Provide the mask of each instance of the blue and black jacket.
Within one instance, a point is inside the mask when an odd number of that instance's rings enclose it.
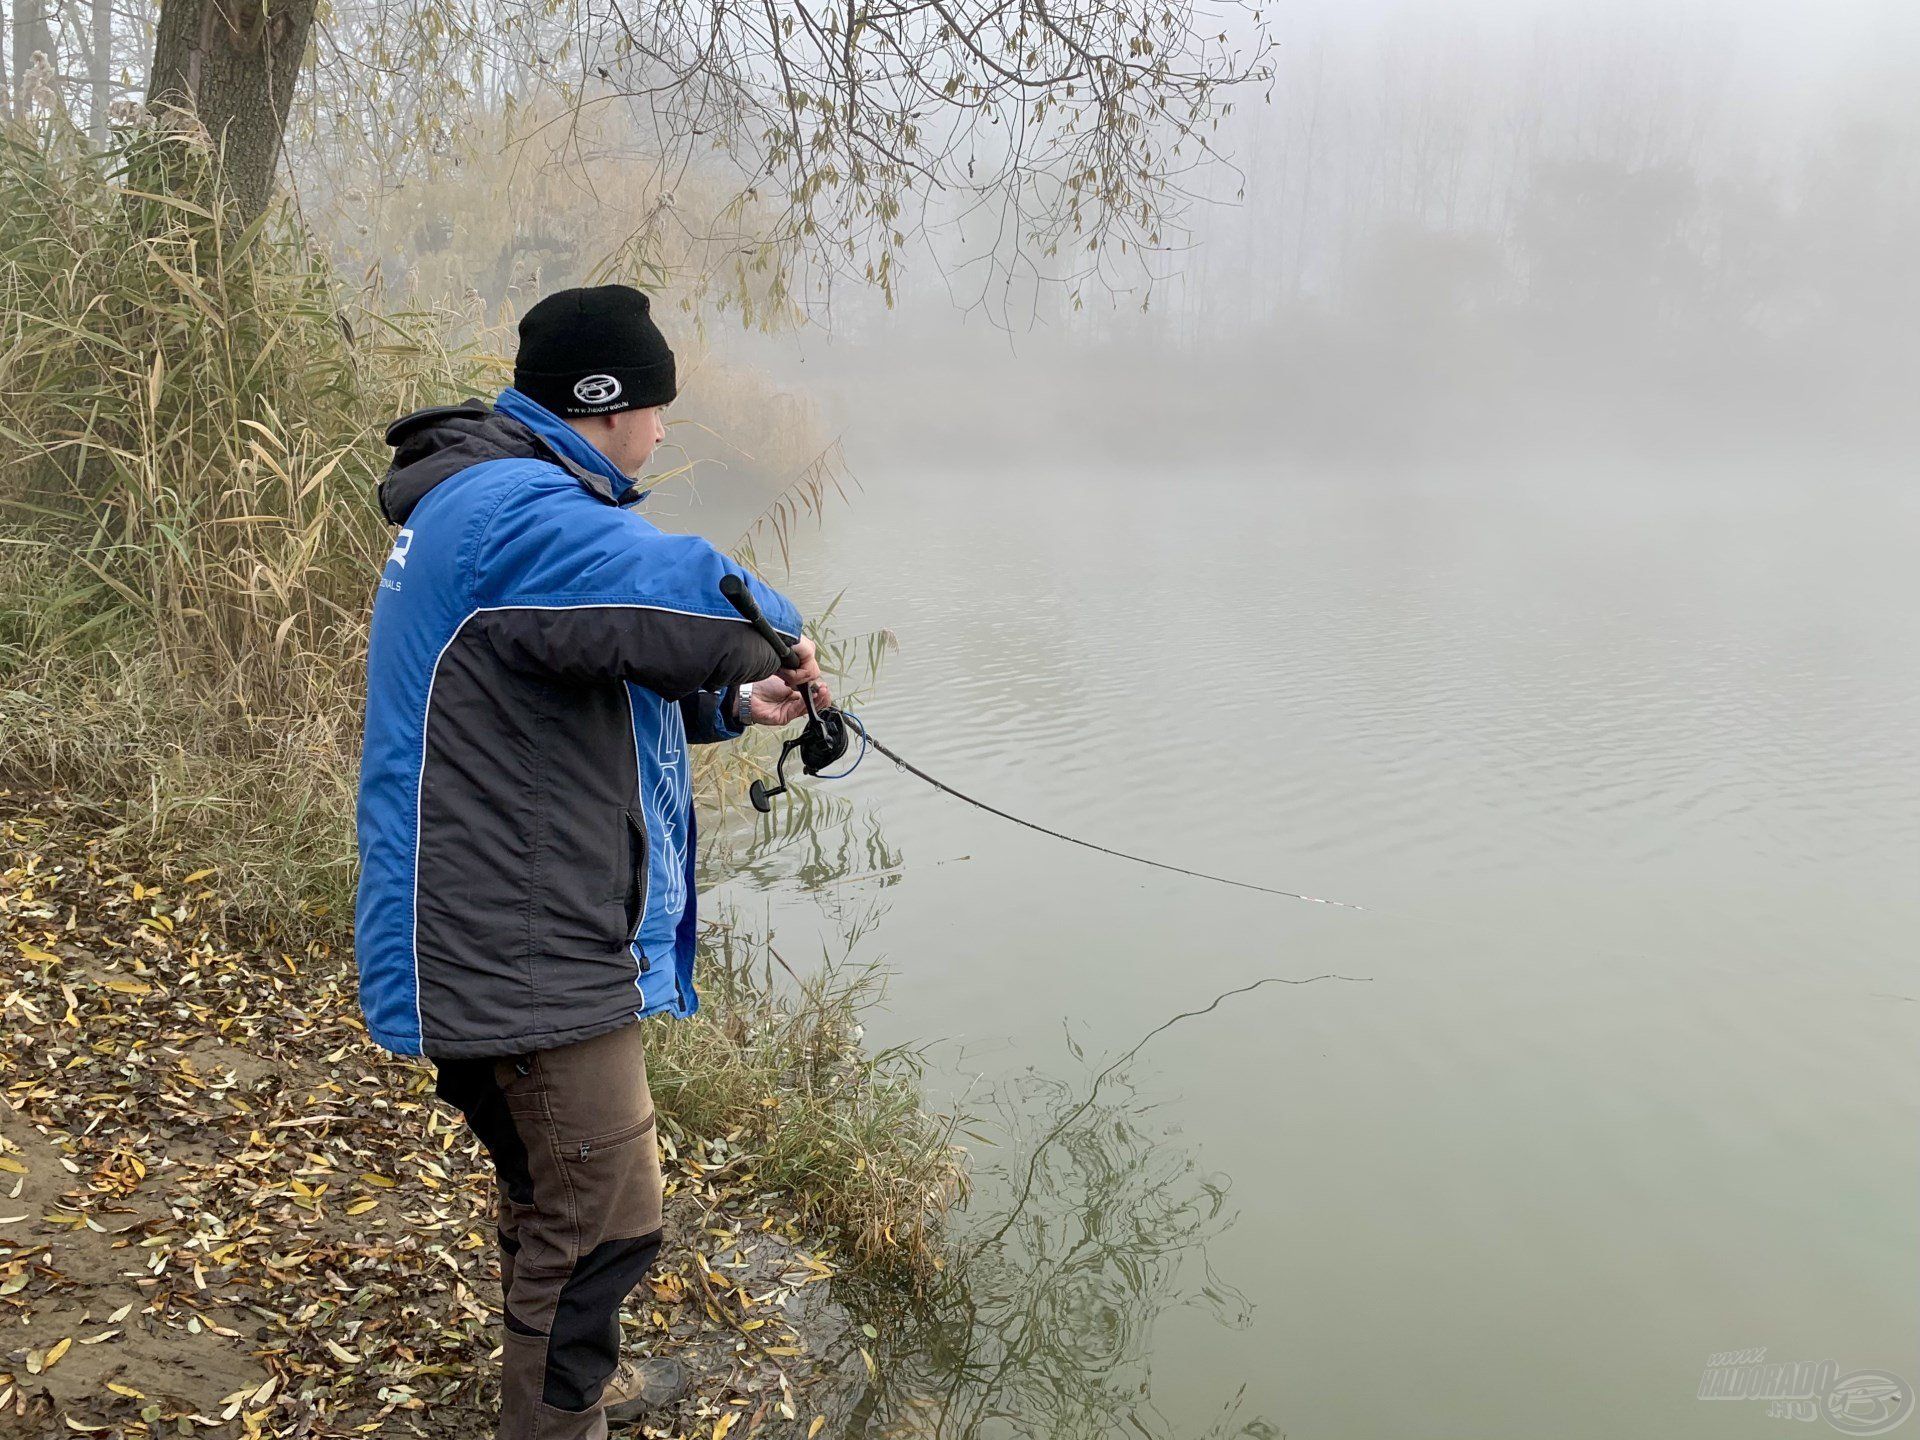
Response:
[[[357,828],[361,861],[355,934],[362,1006],[373,1038],[392,1051],[441,1057],[512,1055],[588,1038],[652,1013],[693,1013],[694,839],[688,746],[737,736],[722,692],[777,668],[769,646],[719,594],[723,574],[743,575],[775,629],[797,639],[803,622],[792,604],[699,537],[665,534],[626,507],[633,484],[560,418],[510,388],[490,407],[479,400],[409,414],[386,432],[397,454],[378,492],[385,517],[402,527],[384,567],[373,610]]]

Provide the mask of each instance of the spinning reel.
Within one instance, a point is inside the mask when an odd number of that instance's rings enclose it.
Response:
[[[770,787],[757,778],[750,786],[749,799],[756,810],[764,814],[772,812],[772,797],[785,792],[789,786],[784,770],[790,756],[797,748],[802,769],[808,776],[818,776],[843,758],[849,746],[850,728],[847,715],[835,707],[817,708],[812,684],[808,686],[803,696],[808,718],[799,736],[784,741],[776,763],[776,784]],[[718,585],[725,599],[770,643],[783,668],[796,668],[802,661],[764,616],[745,584],[736,575],[726,574]]]

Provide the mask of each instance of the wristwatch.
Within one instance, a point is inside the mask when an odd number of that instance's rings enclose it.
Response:
[[[738,688],[733,710],[734,723],[743,730],[753,724],[751,708],[754,686],[750,683],[742,683]]]

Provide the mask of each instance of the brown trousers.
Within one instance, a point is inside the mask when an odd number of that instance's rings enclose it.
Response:
[[[661,1246],[662,1177],[638,1023],[592,1039],[513,1058],[438,1061],[437,1093],[460,1110],[492,1158],[498,1183],[498,1233],[504,1304],[502,1395],[496,1440],[600,1440],[608,1434],[600,1396],[620,1357],[620,1305],[645,1275]]]

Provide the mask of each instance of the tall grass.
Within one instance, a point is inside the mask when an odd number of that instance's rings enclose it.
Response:
[[[650,1083],[661,1108],[677,1128],[700,1136],[721,1137],[757,1187],[792,1196],[803,1220],[839,1237],[867,1280],[925,1286],[944,1264],[941,1220],[966,1187],[954,1142],[955,1120],[929,1115],[923,1107],[921,1055],[907,1047],[871,1054],[862,1047],[861,1010],[878,996],[884,978],[876,969],[828,965],[805,974],[775,975],[772,944],[723,915],[704,961],[700,1023],[654,1022],[648,1041]]]
[[[241,226],[223,201],[213,158],[179,133],[130,135],[107,152],[0,137],[0,785],[56,788],[91,805],[134,846],[147,841],[217,867],[230,921],[271,930],[279,943],[348,948],[355,868],[353,811],[370,594],[390,537],[372,496],[388,457],[379,432],[404,410],[498,388],[505,375],[476,342],[449,348],[443,334],[476,335],[471,317],[381,310],[337,279],[320,248],[283,207]],[[811,1097],[787,1112],[813,1122],[780,1129],[765,1142],[769,1177],[883,1268],[924,1262],[923,1242],[958,1181],[941,1125],[920,1113],[912,1066],[862,1057],[851,1017],[861,986],[813,984],[776,1003],[722,963],[712,1013],[662,1036],[657,1078],[694,1125],[740,1126],[779,1108],[784,1085]],[[845,1073],[831,1094],[807,1087],[791,1056],[810,1046]],[[778,509],[770,532],[784,544],[790,510]],[[165,195],[143,188],[140,176],[169,175]],[[821,494],[819,476],[805,475],[797,494]]]
[[[388,540],[370,493],[385,461],[378,431],[394,413],[488,385],[484,361],[441,346],[432,315],[373,312],[335,280],[311,240],[279,208],[242,227],[223,200],[212,157],[183,135],[137,134],[108,152],[0,138],[0,610],[0,746],[14,778],[71,788],[162,831],[188,823],[233,884],[236,904],[302,927],[336,923],[351,892],[353,768],[365,650],[368,583]],[[140,190],[136,178],[166,173],[168,194]]]
[[[0,697],[0,778],[69,788],[160,834],[185,825],[222,869],[236,910],[275,917],[297,939],[334,935],[353,898],[352,810],[370,590],[391,537],[372,496],[389,457],[379,432],[407,409],[494,391],[509,378],[502,335],[467,311],[390,310],[338,279],[315,240],[281,207],[242,228],[223,201],[212,157],[182,134],[135,133],[106,153],[0,135]],[[784,555],[792,527],[839,486],[831,446],[770,505],[756,529]],[[767,391],[764,379],[704,365],[691,401],[700,423]],[[703,794],[712,799],[725,779],[751,758],[703,754]],[[168,174],[166,196],[140,189],[140,176]],[[806,427],[777,426],[789,444]]]

